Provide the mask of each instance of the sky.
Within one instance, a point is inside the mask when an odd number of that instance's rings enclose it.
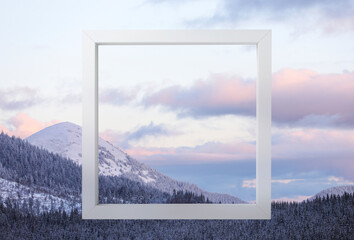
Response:
[[[276,200],[302,200],[328,187],[354,183],[354,1],[286,1],[274,0],[268,1],[194,0],[84,1],[0,1],[0,80],[0,129],[9,134],[24,138],[46,127],[59,122],[68,121],[81,125],[82,109],[81,103],[82,83],[82,31],[89,29],[111,30],[117,29],[272,29],[272,198]],[[134,157],[175,178],[195,183],[208,190],[226,192],[250,201],[255,200],[255,134],[254,130],[255,82],[255,49],[249,46],[157,47],[128,47],[124,48],[106,46],[100,50],[100,133],[102,137],[120,146]]]

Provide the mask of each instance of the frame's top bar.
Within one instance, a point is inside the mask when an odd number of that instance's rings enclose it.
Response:
[[[105,30],[92,30],[83,32],[96,44],[101,45],[213,45],[242,44],[249,45],[256,44],[272,31],[270,30]]]

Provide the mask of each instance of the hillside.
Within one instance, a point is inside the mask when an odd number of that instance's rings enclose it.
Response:
[[[10,137],[1,132],[0,137],[0,196],[4,199],[9,198],[23,203],[24,200],[39,201],[43,208],[49,203],[54,206],[62,202],[66,209],[70,206],[74,207],[81,203],[81,177],[82,171],[80,166],[71,160],[62,157],[58,155],[32,145],[27,142],[15,137]],[[113,203],[165,203],[171,198],[170,194],[162,192],[157,189],[126,178],[121,176],[107,176],[99,175],[100,187],[100,198],[104,203],[108,200]]]
[[[134,159],[117,147],[99,137],[99,174],[105,176],[120,176],[157,189],[160,191],[172,194],[173,190],[180,191],[187,191],[192,192],[198,195],[202,194],[207,198],[213,202],[232,203],[245,203],[245,201],[233,196],[226,194],[208,192],[200,188],[196,185],[187,182],[177,181]],[[80,165],[82,160],[81,139],[81,127],[75,124],[68,122],[63,122],[46,128],[36,133],[25,139],[28,142],[38,147],[46,149],[51,152],[56,153],[65,158],[69,158],[76,164]]]
[[[162,239],[166,240],[181,239],[206,239],[223,240],[227,239],[252,240],[259,240],[272,239],[276,240],[293,239],[309,239],[334,240],[354,239],[354,195],[346,194],[340,197],[334,197],[299,203],[272,203],[272,220],[170,220],[82,220],[79,212],[74,210],[70,213],[58,212],[44,213],[37,215],[21,211],[10,202],[6,208],[0,201],[0,239],[89,239]]]
[[[354,192],[354,185],[347,185],[343,186],[339,186],[333,187],[326,189],[323,190],[316,194],[308,200],[313,200],[316,198],[322,198],[327,196],[328,194],[329,196],[334,195],[341,196],[347,193],[353,194]]]

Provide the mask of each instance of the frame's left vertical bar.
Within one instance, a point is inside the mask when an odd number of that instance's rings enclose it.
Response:
[[[91,218],[90,213],[98,203],[98,143],[98,89],[98,45],[83,31],[83,107],[82,142],[82,218],[84,219]]]

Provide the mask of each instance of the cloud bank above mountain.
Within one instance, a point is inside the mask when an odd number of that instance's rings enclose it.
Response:
[[[276,123],[289,125],[313,127],[350,127],[354,126],[354,113],[351,108],[354,106],[354,72],[346,72],[339,74],[320,74],[314,71],[308,70],[285,69],[273,74],[272,91],[272,120]],[[256,97],[255,92],[256,86],[255,82],[246,81],[238,77],[234,77],[219,75],[212,75],[209,80],[203,80],[197,81],[189,88],[184,88],[177,85],[162,89],[147,96],[144,100],[145,106],[161,105],[172,111],[177,111],[179,117],[193,117],[195,118],[229,114],[255,116],[256,102]]]

